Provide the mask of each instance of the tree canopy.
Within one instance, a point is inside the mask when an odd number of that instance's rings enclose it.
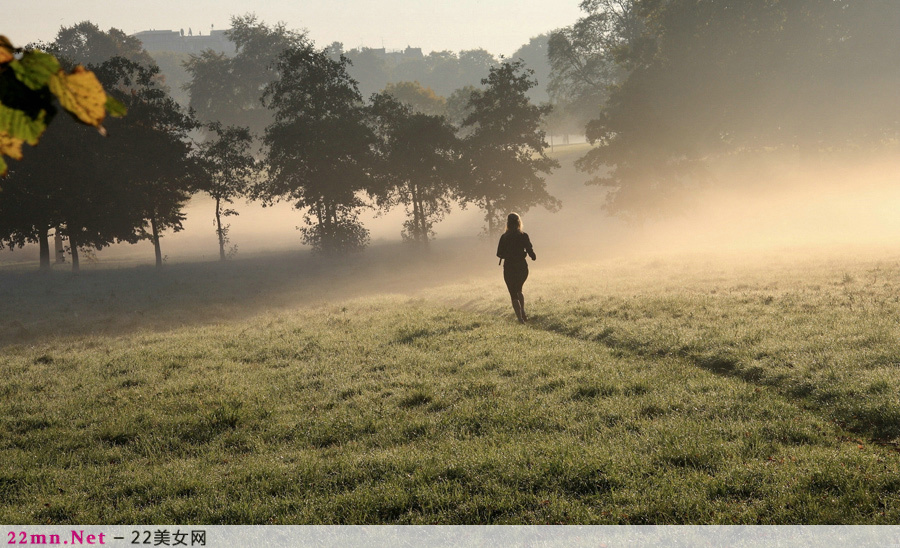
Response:
[[[97,73],[108,86],[122,90],[130,115],[115,124],[116,138],[109,144],[104,164],[110,167],[105,177],[128,191],[135,213],[136,229],[139,237],[149,239],[154,244],[157,266],[163,265],[160,241],[162,231],[168,229],[180,231],[185,218],[183,210],[195,187],[198,170],[191,156],[192,146],[188,133],[197,127],[196,121],[180,107],[161,85],[158,77],[159,69],[155,66],[149,67],[117,56],[97,68]]]
[[[455,130],[444,117],[418,112],[386,93],[373,97],[372,112],[375,118],[378,137],[379,167],[375,170],[377,182],[372,193],[376,198],[378,206],[387,211],[401,204],[406,210],[407,216],[402,233],[404,239],[426,245],[434,235],[433,226],[449,213],[451,204],[458,194],[459,182],[459,156],[461,145],[455,135]]]
[[[572,90],[597,81],[609,96],[597,104],[600,114],[587,126],[587,136],[596,146],[579,163],[581,168],[596,175],[591,181],[610,188],[608,207],[613,212],[635,215],[650,213],[685,196],[687,190],[706,180],[708,161],[729,154],[776,149],[798,150],[811,155],[821,150],[876,145],[896,138],[900,111],[900,44],[895,37],[900,18],[900,4],[875,0],[750,0],[738,3],[707,0],[595,0],[581,4],[589,15],[551,40],[551,59],[571,59],[558,74]],[[615,76],[608,79],[610,59],[615,63]]]
[[[151,57],[143,48],[141,41],[137,38],[126,34],[121,29],[111,28],[107,31],[103,31],[95,24],[89,21],[84,21],[69,27],[62,27],[58,32],[53,42],[47,45],[48,50],[67,63],[97,66],[114,57],[124,58],[148,66],[155,64]]]
[[[178,109],[164,88],[156,66],[121,57],[113,57],[97,65],[89,65],[91,71],[79,66],[68,76],[51,55],[32,50],[23,52],[9,64],[21,61],[29,68],[37,66],[47,70],[27,82],[33,91],[43,92],[41,78],[46,78],[45,86],[59,97],[63,106],[74,100],[73,117],[84,123],[99,124],[108,109],[123,114],[127,106],[129,114],[125,119],[106,121],[115,138],[102,140],[76,124],[61,123],[58,131],[51,131],[42,146],[35,150],[33,161],[28,159],[15,167],[9,178],[10,193],[0,192],[0,209],[5,213],[0,238],[15,246],[28,241],[40,241],[43,267],[50,266],[46,241],[49,229],[54,228],[68,239],[73,268],[78,270],[78,248],[101,248],[116,242],[134,242],[149,236],[155,243],[159,263],[159,231],[167,227],[179,229],[184,218],[181,209],[190,195],[187,133],[193,126],[193,121]],[[86,33],[86,47],[102,38],[103,33]],[[124,98],[123,104],[106,96],[104,88]],[[80,79],[89,76],[89,87],[82,89]]]
[[[253,133],[260,134],[272,120],[270,112],[260,103],[263,91],[278,75],[275,67],[280,54],[286,50],[304,45],[307,41],[303,33],[289,29],[282,23],[271,26],[259,21],[254,14],[232,17],[231,29],[225,33],[236,45],[237,53],[233,58],[207,49],[199,55],[192,55],[185,67],[192,77],[185,87],[190,96],[190,107],[195,110],[198,118],[205,123],[218,122],[226,126],[247,127]]]
[[[257,186],[253,195],[268,202],[280,199],[290,199],[297,209],[305,210],[303,240],[317,251],[329,253],[362,249],[368,243],[368,232],[359,221],[359,212],[365,205],[360,194],[369,187],[374,136],[363,101],[355,82],[347,73],[348,59],[341,56],[336,60],[309,44],[291,48],[282,53],[276,65],[279,77],[266,87],[263,97],[264,102],[274,115],[274,122],[266,128],[264,142],[267,148],[265,163],[269,179]]]
[[[393,84],[389,84],[385,87],[384,92],[417,112],[430,115],[442,115],[446,112],[447,104],[446,99],[435,94],[434,90],[424,87],[418,82],[411,82],[405,81]]]
[[[486,233],[492,236],[503,226],[505,215],[513,211],[525,212],[537,205],[542,205],[551,210],[557,209],[561,204],[548,193],[542,173],[549,173],[560,164],[546,155],[545,133],[541,130],[542,119],[550,110],[549,105],[539,106],[530,103],[527,94],[528,90],[536,85],[529,71],[520,60],[490,68],[488,77],[482,80],[485,89],[472,91],[469,101],[469,113],[462,126],[471,130],[465,139],[465,155],[468,167],[464,185],[461,190],[464,200],[475,204],[485,212]]]
[[[257,162],[250,151],[253,140],[252,134],[245,128],[231,126],[225,127],[218,123],[212,123],[208,129],[209,139],[199,146],[199,160],[201,172],[199,188],[211,196],[215,202],[215,223],[219,244],[220,260],[226,260],[225,246],[228,241],[229,225],[223,225],[222,217],[238,215],[237,211],[226,206],[233,204],[234,199],[249,193],[257,168]]]

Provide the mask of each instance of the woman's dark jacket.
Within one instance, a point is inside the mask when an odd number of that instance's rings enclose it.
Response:
[[[518,267],[522,265],[527,265],[525,259],[526,255],[535,260],[537,260],[527,233],[515,231],[506,231],[500,238],[498,246],[497,255],[501,260],[505,260],[504,267]]]

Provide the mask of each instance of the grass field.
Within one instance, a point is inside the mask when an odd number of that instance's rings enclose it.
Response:
[[[226,265],[176,265],[158,274],[148,269],[111,269],[41,277],[13,270],[0,271],[0,343],[0,523],[897,523],[900,519],[900,346],[900,255],[860,256],[822,254],[799,259],[788,252],[763,256],[703,256],[534,265],[526,290],[531,323],[516,324],[497,270],[447,271],[444,259],[356,261],[339,268],[329,262],[249,259]]]

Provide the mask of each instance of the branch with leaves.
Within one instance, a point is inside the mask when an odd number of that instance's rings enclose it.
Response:
[[[63,70],[56,56],[37,50],[26,50],[15,48],[5,36],[0,35],[0,176],[6,176],[7,168],[4,155],[17,160],[22,158],[22,144],[36,145],[56,112],[55,102],[80,122],[97,128],[102,134],[106,134],[102,124],[107,115],[121,118],[126,112],[124,105],[106,93],[94,73],[79,65],[69,73]]]

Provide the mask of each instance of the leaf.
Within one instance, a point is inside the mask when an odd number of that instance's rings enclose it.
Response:
[[[61,70],[52,76],[49,82],[49,87],[52,93],[59,99],[61,106],[71,113],[81,121],[99,128],[106,114],[107,97],[105,91],[93,72],[88,71],[79,65],[71,74],[67,75]]]
[[[52,55],[39,51],[28,51],[18,60],[13,60],[9,64],[15,74],[17,79],[33,90],[37,91],[47,86],[52,76],[60,71],[60,65],[57,59]]]
[[[36,145],[47,126],[46,121],[46,112],[42,110],[37,118],[31,118],[23,111],[16,109],[10,108],[0,103],[0,133],[4,133],[16,139],[20,139],[33,146]]]
[[[21,160],[22,156],[22,148],[23,140],[13,137],[5,132],[0,131],[0,177],[6,176],[7,170],[7,165],[4,160],[3,156],[5,155],[17,160]]]
[[[119,101],[111,96],[107,94],[107,99],[105,107],[108,115],[113,117],[120,118],[127,114],[127,109],[124,104]]]
[[[15,48],[12,45],[8,38],[0,34],[0,64],[8,63],[14,59]]]
[[[12,136],[5,132],[0,131],[0,156],[5,155],[17,160],[22,160],[22,146],[24,142],[23,140]]]

